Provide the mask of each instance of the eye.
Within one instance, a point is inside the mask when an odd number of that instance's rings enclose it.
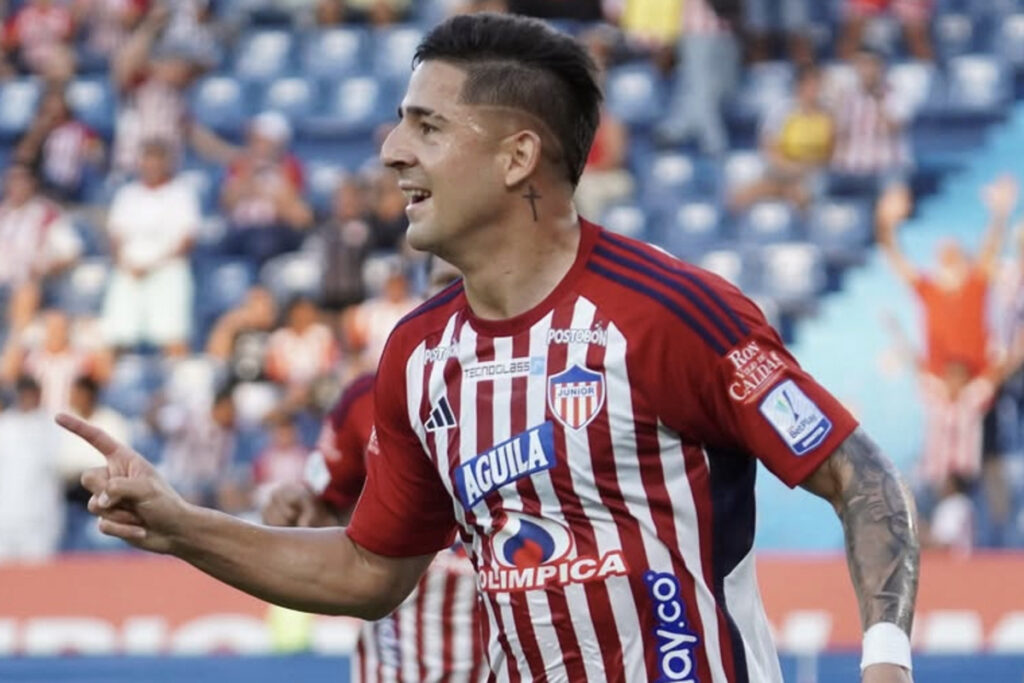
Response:
[[[426,135],[433,132],[435,132],[439,129],[437,127],[425,122],[421,122],[420,125],[421,134]]]

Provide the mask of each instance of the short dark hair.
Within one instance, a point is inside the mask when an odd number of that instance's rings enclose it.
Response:
[[[95,399],[98,395],[100,391],[100,387],[97,381],[92,376],[86,375],[81,375],[74,380],[73,387],[76,389],[84,391],[89,394],[91,398]]]
[[[512,15],[482,13],[454,16],[439,25],[427,34],[416,50],[413,66],[432,59],[448,62],[466,71],[467,77],[461,95],[462,102],[512,107],[527,112],[541,120],[562,144],[568,179],[575,186],[581,175],[599,123],[602,95],[596,79],[597,69],[593,59],[579,42],[536,19]]]

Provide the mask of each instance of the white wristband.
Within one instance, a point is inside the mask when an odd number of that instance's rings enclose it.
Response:
[[[912,669],[910,640],[906,633],[897,625],[887,622],[880,622],[870,626],[863,636],[862,655],[860,667],[862,671],[870,665],[884,663],[894,664],[906,668],[908,671]]]

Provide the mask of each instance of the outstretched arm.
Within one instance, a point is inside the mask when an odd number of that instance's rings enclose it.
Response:
[[[830,502],[841,519],[844,531],[848,564],[858,600],[864,631],[879,623],[893,624],[910,636],[919,575],[919,543],[913,502],[895,467],[862,430],[858,429],[803,483],[803,487]],[[890,669],[892,665],[881,664],[864,669],[865,680],[869,680],[870,672]],[[876,680],[899,681],[901,673],[891,672],[890,676]]]
[[[990,222],[984,237],[978,257],[978,265],[989,278],[994,277],[998,257],[1003,245],[1010,217],[1016,204],[1018,193],[1018,184],[1012,175],[1003,175],[983,189],[983,199],[988,207],[990,215]]]
[[[904,187],[893,187],[886,191],[879,199],[876,211],[876,236],[880,247],[897,274],[912,287],[919,277],[919,273],[899,248],[897,237],[897,230],[910,214],[912,203],[909,190]]]
[[[384,557],[370,552],[354,543],[343,529],[304,529],[264,527],[185,502],[160,476],[145,459],[98,428],[67,414],[58,417],[60,425],[84,438],[107,458],[107,466],[88,470],[82,477],[83,485],[93,494],[88,509],[99,517],[99,530],[145,550],[175,555],[208,574],[243,591],[270,602],[305,611],[348,615],[375,620],[393,611],[413,589],[434,554],[403,558]]]

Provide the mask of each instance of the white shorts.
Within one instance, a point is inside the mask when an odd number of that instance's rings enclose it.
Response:
[[[120,269],[114,271],[104,300],[102,314],[102,328],[108,343],[115,346],[131,346],[144,342],[160,346],[188,340],[191,326],[193,295],[193,282],[188,262],[184,259],[177,259],[161,266],[138,280]]]

